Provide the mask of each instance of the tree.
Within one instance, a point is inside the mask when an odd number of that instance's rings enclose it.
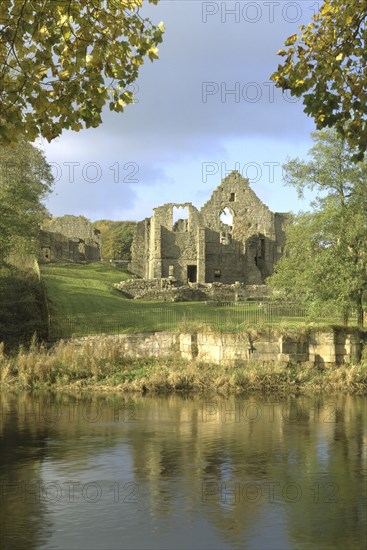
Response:
[[[9,253],[15,250],[19,251],[20,244],[31,244],[33,239],[38,239],[39,224],[46,216],[47,212],[41,201],[51,189],[53,179],[50,167],[47,163],[41,150],[21,139],[18,144],[13,147],[0,147],[0,266],[5,264]]]
[[[0,343],[4,342],[6,352],[16,348],[21,344],[28,344],[36,332],[38,338],[43,339],[47,337],[47,313],[45,309],[45,300],[43,288],[35,273],[30,270],[21,269],[14,266],[9,266],[0,268]]]
[[[340,136],[346,138],[351,147],[358,147],[353,156],[354,160],[363,160],[363,154],[367,149],[367,96],[365,92],[367,87],[367,50],[366,46],[367,30],[366,26],[367,12],[367,0],[325,0],[318,13],[313,16],[313,22],[300,26],[300,34],[294,34],[285,41],[286,49],[279,50],[277,54],[286,58],[271,77],[277,87],[290,91],[292,95],[298,97],[303,96],[304,111],[314,118],[317,129],[335,127]]]
[[[122,221],[99,220],[99,221],[94,222],[94,226],[101,232],[101,240],[102,258],[105,260],[115,259],[120,260],[131,260],[131,247],[136,227],[136,222]]]
[[[79,130],[85,127],[96,127],[102,122],[101,111],[108,100],[111,111],[122,112],[125,105],[133,102],[133,92],[127,88],[137,79],[139,69],[147,56],[151,61],[157,58],[157,45],[161,42],[164,29],[163,22],[155,27],[148,18],[143,19],[139,12],[144,0],[31,0],[2,0],[0,8],[0,144],[9,144],[17,141],[19,134],[29,141],[34,141],[39,135],[50,141],[61,134],[63,129]],[[155,5],[159,0],[147,0]]]
[[[296,215],[288,226],[285,254],[275,267],[275,272],[269,281],[272,287],[281,291],[288,297],[318,308],[322,306],[336,308],[347,317],[352,310],[357,311],[358,325],[363,326],[363,295],[367,290],[367,159],[357,163],[353,160],[355,150],[350,148],[346,142],[338,137],[335,130],[325,130],[311,134],[315,144],[310,150],[311,160],[306,162],[299,159],[289,160],[284,166],[284,179],[287,184],[296,187],[301,196],[306,188],[317,191],[317,197],[313,204],[313,211]]]

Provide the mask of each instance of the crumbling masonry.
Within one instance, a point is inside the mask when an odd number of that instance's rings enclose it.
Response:
[[[147,279],[171,278],[184,283],[206,283],[217,282],[228,284],[239,282],[248,285],[260,285],[273,271],[275,262],[281,257],[285,244],[284,225],[287,219],[287,213],[273,213],[260,200],[250,188],[248,180],[243,178],[238,172],[231,172],[216,189],[209,200],[200,211],[190,203],[180,204],[169,203],[154,209],[154,215],[138,223],[132,247],[132,260],[129,266],[129,270],[140,277]],[[174,221],[173,214],[174,209],[184,207],[188,212],[187,218]],[[227,214],[226,220],[222,215]]]
[[[65,216],[53,218],[40,230],[39,240],[40,244],[39,257],[39,261],[43,263],[56,262],[87,262],[100,261],[100,233],[89,220],[81,216],[65,215]]]

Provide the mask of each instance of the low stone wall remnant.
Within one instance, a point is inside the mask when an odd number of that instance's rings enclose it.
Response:
[[[303,332],[285,334],[275,330],[271,330],[261,333],[254,330],[242,333],[221,333],[206,331],[187,333],[165,332],[89,336],[72,339],[79,346],[104,343],[117,343],[121,351],[121,355],[133,358],[150,357],[173,357],[182,358],[192,361],[233,365],[242,362],[257,363],[278,362],[287,364],[291,362],[306,362],[316,366],[327,366],[347,364],[354,364],[360,361],[363,345],[367,345],[367,333],[358,330],[348,331],[343,329],[325,332],[315,330],[307,333]]]
[[[178,302],[185,301],[197,301],[230,302],[245,301],[251,299],[265,300],[270,297],[270,293],[269,288],[265,285],[247,285],[237,282],[233,284],[223,284],[218,282],[210,283],[192,283],[184,284],[170,278],[163,278],[159,279],[131,279],[114,284],[115,288],[124,294],[126,298],[137,299]]]

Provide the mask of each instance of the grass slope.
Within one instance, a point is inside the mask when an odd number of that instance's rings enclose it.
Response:
[[[113,314],[121,312],[124,300],[121,293],[113,288],[113,284],[132,277],[108,264],[95,263],[93,264],[50,264],[41,266],[41,275],[46,285],[49,302],[50,313],[56,315],[90,314],[103,313]]]
[[[50,334],[52,338],[65,338],[74,335],[82,335],[104,333],[138,332],[160,330],[201,328],[208,324],[216,330],[241,331],[250,325],[274,325],[285,324],[289,327],[307,324],[307,319],[295,310],[290,309],[286,311],[264,309],[258,304],[249,302],[231,306],[209,306],[204,302],[155,302],[127,299],[117,290],[113,288],[113,284],[128,279],[130,275],[109,264],[97,263],[88,265],[70,264],[53,264],[41,266],[41,275],[46,286],[51,317]],[[326,324],[325,319],[320,322]]]
[[[46,286],[50,313],[54,323],[55,336],[66,337],[75,334],[91,334],[101,332],[110,332],[156,330],[175,328],[179,322],[203,322],[208,318],[214,322],[219,313],[224,314],[223,308],[208,308],[205,303],[192,303],[152,302],[138,301],[125,298],[122,293],[113,288],[113,284],[132,277],[130,275],[108,264],[97,263],[88,265],[70,264],[51,264],[41,266],[41,275]]]

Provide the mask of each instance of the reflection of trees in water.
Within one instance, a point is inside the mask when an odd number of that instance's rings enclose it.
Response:
[[[315,547],[352,548],[363,547],[367,541],[365,497],[366,480],[366,447],[367,441],[366,418],[366,399],[348,397],[324,399],[327,412],[317,425],[317,430],[310,430],[310,437],[306,442],[309,472],[316,473],[314,482],[311,481],[312,491],[304,491],[302,500],[296,505],[288,508],[289,523],[289,531],[295,543],[299,541],[303,532],[308,533],[307,542]],[[294,475],[288,478],[292,481],[296,481],[298,477]],[[299,522],[302,516],[303,525]]]
[[[203,421],[203,403],[201,399],[172,397],[162,398],[140,397],[119,398],[113,395],[80,397],[60,395],[46,396],[20,397],[29,411],[39,403],[58,405],[63,414],[52,423],[41,415],[36,423],[31,415],[19,415],[21,404],[17,397],[10,397],[0,425],[2,476],[7,480],[32,479],[42,482],[40,469],[45,457],[51,463],[56,462],[61,473],[73,479],[76,460],[88,461],[114,447],[119,448],[123,442],[130,449],[136,483],[145,508],[157,521],[176,513],[178,508],[213,525],[223,539],[235,547],[251,532],[266,524],[266,517],[275,511],[282,521],[293,546],[305,543],[317,546],[319,542],[339,548],[356,546],[356,533],[361,532],[364,517],[361,493],[366,457],[366,420],[365,399],[343,397],[324,399],[290,399],[274,405],[273,410],[264,406],[261,399],[250,398],[263,412],[256,423],[243,414],[243,404],[250,402],[234,398],[226,400],[226,409],[210,415]],[[23,534],[27,548],[35,548],[51,528],[44,523],[47,505],[34,501],[11,504],[10,500],[1,510],[1,526]],[[283,487],[297,485],[303,491],[299,502],[287,502],[282,493]],[[88,422],[79,411],[89,405],[90,419],[98,411],[94,422]],[[269,482],[278,484],[275,489],[275,502],[270,502]],[[261,498],[256,500],[250,484],[262,490]],[[338,486],[337,503],[330,502],[334,486]],[[19,538],[8,548],[19,548],[25,545]],[[49,445],[50,440],[56,441],[57,445]],[[82,437],[83,445],[76,445]],[[213,404],[221,403],[214,397]],[[232,409],[238,416],[229,414]]]
[[[5,397],[3,393],[1,401],[0,432],[1,465],[0,472],[1,494],[0,521],[0,547],[9,550],[18,550],[22,548],[36,549],[43,540],[47,531],[51,526],[45,519],[45,507],[38,496],[37,491],[41,481],[40,474],[40,465],[47,454],[46,441],[49,434],[49,428],[35,421],[31,415],[25,415],[21,412],[26,401],[30,405],[29,400],[21,397],[19,399],[14,395]]]
[[[65,470],[75,479],[73,465],[75,460],[86,459],[120,442],[116,438],[116,423],[110,425],[115,416],[122,412],[126,412],[125,399],[118,399],[116,407],[104,398],[71,396],[56,394],[16,394],[3,392],[1,396],[0,405],[0,492],[0,548],[8,550],[35,549],[47,541],[53,525],[49,519],[47,497],[42,491],[45,486],[45,481],[42,477],[42,468],[44,461],[62,463]],[[82,437],[90,437],[91,446],[78,446],[77,441]],[[97,422],[87,422],[85,418],[93,419],[93,413],[96,417]],[[88,409],[88,404],[98,404],[98,407]],[[52,440],[59,444],[50,446]]]

